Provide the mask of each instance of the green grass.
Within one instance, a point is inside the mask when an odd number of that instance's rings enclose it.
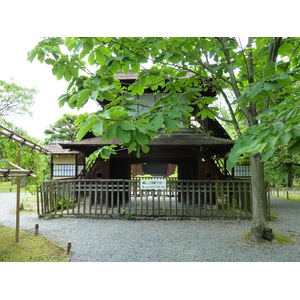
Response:
[[[12,186],[11,181],[0,181],[0,193],[3,193],[16,192],[17,188],[17,186],[18,185],[14,184]],[[21,192],[24,192],[25,190],[25,188],[21,188]]]
[[[0,262],[68,262],[69,258],[66,252],[66,249],[62,249],[46,239],[40,236],[35,236],[24,231],[20,231],[19,239],[19,243],[15,243],[15,230],[11,228],[0,226]]]
[[[281,245],[292,244],[294,243],[294,237],[295,237],[294,235],[288,236],[275,232],[273,232],[273,234],[277,243]]]
[[[280,233],[276,232],[273,231],[274,238],[273,243],[276,243],[280,245],[284,245],[293,244],[295,239],[296,235],[289,235],[291,236],[284,235]],[[245,240],[249,240],[251,235],[251,232],[246,232],[240,237]]]
[[[300,194],[299,192],[293,193],[295,192],[289,192],[288,195],[289,199],[288,200],[294,201],[296,202],[300,202]],[[288,199],[287,198],[287,192],[283,191],[285,192],[280,191],[279,193],[279,197],[284,199]],[[277,192],[273,192],[275,193],[272,193],[272,197],[273,196],[277,197]]]

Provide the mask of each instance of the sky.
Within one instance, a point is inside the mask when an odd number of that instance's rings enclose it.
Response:
[[[11,117],[10,120],[16,125],[27,131],[31,136],[45,139],[44,130],[66,113],[78,114],[86,111],[93,112],[99,109],[95,103],[91,101],[79,111],[70,109],[66,105],[59,109],[57,100],[59,96],[65,93],[68,83],[63,79],[59,81],[52,75],[51,66],[35,61],[31,63],[27,61],[27,52],[31,50],[42,37],[53,36],[229,36],[234,32],[234,36],[248,36],[249,31],[251,36],[282,36],[282,25],[279,30],[272,24],[273,31],[265,32],[266,27],[257,22],[255,27],[252,23],[243,22],[246,17],[242,14],[234,14],[234,18],[225,18],[227,22],[222,22],[222,28],[216,20],[223,20],[225,15],[224,9],[232,10],[229,3],[219,0],[220,10],[214,10],[214,16],[213,21],[209,14],[203,14],[204,8],[194,5],[201,5],[189,0],[184,4],[188,13],[184,13],[179,2],[170,6],[168,1],[164,2],[153,0],[142,14],[135,14],[133,18],[124,18],[127,9],[130,14],[134,13],[133,8],[140,7],[140,2],[136,0],[130,0],[129,4],[122,1],[104,3],[93,0],[87,0],[84,7],[73,1],[68,0],[62,1],[54,0],[49,4],[41,6],[39,0],[18,1],[12,0],[1,4],[0,33],[0,79],[7,81],[12,77],[20,85],[30,88],[35,88],[40,91],[35,97],[35,104],[32,108],[33,117],[25,116]],[[255,13],[256,19],[265,22],[265,16],[261,19],[264,11],[248,7],[247,14]],[[297,23],[298,17],[293,19],[293,13],[298,10],[289,11],[289,23],[292,19]],[[113,17],[109,14],[99,14],[99,11],[110,11],[112,8],[114,12]],[[156,22],[145,22],[146,15]],[[268,8],[273,19],[276,15],[272,9]],[[84,19],[85,7],[89,13]],[[155,3],[161,7],[158,12]],[[196,8],[190,11],[190,7]],[[234,2],[238,0],[229,0]]]
[[[39,91],[35,96],[35,103],[31,109],[33,116],[11,116],[6,118],[17,126],[27,131],[30,136],[42,139],[46,138],[43,131],[65,114],[63,113],[79,114],[85,112],[94,112],[100,108],[94,101],[90,101],[87,105],[80,110],[72,109],[65,105],[59,109],[57,98],[61,95],[65,93],[68,83],[64,80],[58,80],[52,74],[50,65],[42,64],[36,60],[31,63],[27,61],[27,52],[31,50],[37,44],[40,39],[38,36],[28,36],[18,37],[13,36],[5,38],[4,46],[0,46],[0,80],[9,81],[12,77],[18,85],[30,88],[34,88]]]

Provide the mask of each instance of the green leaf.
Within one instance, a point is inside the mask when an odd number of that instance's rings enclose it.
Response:
[[[100,46],[102,47],[99,47],[97,48],[98,52],[102,54],[103,55],[109,56],[109,58],[112,54],[110,50],[106,47]]]
[[[116,131],[116,135],[117,139],[124,143],[128,143],[131,139],[131,133],[132,132],[128,131],[121,129],[123,128],[117,127]]]
[[[271,148],[265,152],[262,156],[262,161],[264,162],[270,159],[274,154],[276,149],[272,148]]]
[[[114,120],[118,120],[122,118],[123,116],[128,114],[128,112],[123,110],[114,110],[110,111],[110,117]]]
[[[138,63],[134,64],[131,66],[131,68],[134,73],[138,73],[140,69],[140,64]]]
[[[250,87],[247,94],[248,98],[252,99],[256,97],[263,89],[263,83],[261,82],[259,82]]]
[[[85,89],[81,91],[80,90],[79,95],[76,105],[76,106],[79,110],[88,99],[90,95],[90,89]]]
[[[127,130],[134,130],[135,128],[134,124],[130,123],[121,123],[120,126],[122,129]]]
[[[108,128],[105,134],[105,139],[109,141],[116,137],[116,131],[117,127],[113,126],[113,127]]]
[[[104,91],[102,94],[105,99],[109,101],[114,101],[115,99],[115,98],[110,91]]]
[[[112,154],[116,154],[116,151],[112,149],[116,147],[116,145],[111,145],[109,146],[105,146],[101,148],[99,152],[102,158],[107,159],[109,159]]]
[[[279,85],[277,81],[265,81],[264,84],[264,90],[277,90],[279,86]]]
[[[286,134],[280,135],[279,140],[280,138],[280,143],[283,145],[287,145],[289,142],[291,138],[291,133],[289,132],[284,133]]]
[[[48,58],[48,59],[45,60],[45,63],[51,65],[53,65],[57,62],[53,59]]]
[[[93,122],[86,122],[79,130],[77,133],[76,138],[77,141],[80,141],[85,135],[88,131],[90,131],[94,124]]]
[[[151,121],[151,125],[155,127],[157,129],[161,128],[164,122],[164,118],[162,114],[159,114],[155,116]]]
[[[142,145],[147,144],[148,144],[149,140],[148,136],[145,134],[138,132],[135,136],[135,138],[138,144]]]
[[[93,51],[89,54],[88,59],[88,63],[91,65],[93,65],[95,61],[95,52]]]
[[[95,91],[92,91],[90,96],[92,100],[96,100],[98,97],[99,91],[97,90],[93,90]]]
[[[101,66],[105,64],[106,60],[106,58],[98,49],[95,51],[96,55],[96,59],[99,65],[101,65]]]
[[[177,119],[173,119],[168,116],[169,115],[164,115],[164,123],[166,127],[166,128],[173,129],[177,129],[178,127],[178,121]]]
[[[99,136],[103,134],[103,121],[100,119],[99,118],[92,128],[93,133],[97,136]]]
[[[76,106],[75,103],[77,100],[79,95],[77,93],[75,94],[74,94],[70,97],[68,101],[68,105],[72,108],[74,108]]]
[[[284,127],[284,123],[282,122],[275,122],[273,125],[273,126],[275,130],[276,131],[277,131],[282,128]]]
[[[132,142],[129,146],[128,149],[128,151],[129,155],[132,151],[136,151],[136,146],[137,146],[136,142]]]
[[[56,76],[58,80],[61,80],[63,78],[66,68],[67,67],[63,66],[61,67],[57,67],[57,71]]]
[[[116,60],[114,60],[110,67],[111,72],[115,74],[116,73],[120,70],[120,63]]]
[[[143,145],[142,148],[141,148],[144,153],[148,153],[150,149],[149,146],[145,145]]]
[[[94,85],[98,86],[100,84],[101,80],[100,76],[96,75],[91,81]]]

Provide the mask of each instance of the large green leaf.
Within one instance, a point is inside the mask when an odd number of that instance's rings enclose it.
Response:
[[[265,81],[264,84],[264,90],[274,90],[278,89],[279,85],[277,81]]]
[[[91,130],[94,124],[94,122],[86,122],[79,130],[76,136],[76,140],[79,141],[85,136],[85,134]]]
[[[161,128],[164,122],[164,116],[161,114],[157,114],[151,121],[151,125],[155,127],[157,129]]]
[[[113,109],[115,110],[110,110],[110,115],[111,119],[115,120],[119,120],[123,118],[124,115],[128,115],[128,112],[124,110],[123,110]]]
[[[259,82],[250,87],[247,94],[248,98],[252,99],[256,97],[258,94],[262,92],[263,88],[263,82]]]
[[[111,126],[113,127],[108,128],[105,134],[105,138],[108,142],[109,141],[114,138],[116,137],[116,133],[117,127],[115,126]]]
[[[97,48],[97,51],[103,55],[110,56],[113,54],[111,52],[107,47],[101,46]]]
[[[127,130],[134,130],[135,128],[134,124],[130,123],[123,123],[119,124],[122,129]]]
[[[132,132],[128,131],[121,129],[123,128],[117,127],[116,131],[116,135],[117,139],[126,144],[127,143],[131,140],[131,133]]]
[[[80,90],[79,95],[76,105],[76,106],[79,110],[83,105],[89,98],[90,94],[90,89],[85,89],[81,91]]]
[[[165,115],[164,118],[164,123],[166,127],[166,128],[171,129],[177,129],[178,127],[178,120],[176,119],[171,118],[167,115]]]
[[[116,60],[114,60],[111,65],[110,68],[111,72],[116,73],[120,70],[120,62]]]
[[[97,136],[99,136],[103,134],[103,121],[100,119],[99,118],[92,128],[93,133]]]
[[[91,65],[93,65],[95,61],[95,52],[93,51],[89,54],[88,59],[88,63]]]
[[[143,145],[148,144],[149,142],[149,137],[145,134],[138,132],[135,136],[135,138],[138,144]]]

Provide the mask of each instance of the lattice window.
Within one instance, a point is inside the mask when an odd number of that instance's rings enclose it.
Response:
[[[76,175],[75,173],[76,169],[76,165],[72,164],[58,164],[53,166],[53,176],[56,177],[71,177],[71,176],[75,177]],[[78,165],[78,173],[77,175],[81,172],[84,166],[82,165]]]
[[[234,176],[237,177],[250,177],[251,175],[250,165],[239,165],[234,167]]]

